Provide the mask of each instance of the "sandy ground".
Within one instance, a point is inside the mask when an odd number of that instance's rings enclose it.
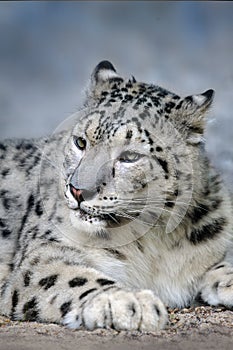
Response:
[[[13,322],[6,318],[0,317],[0,350],[49,350],[62,349],[66,350],[73,349],[96,349],[94,350],[132,349],[136,350],[143,349],[153,350],[162,349],[172,350],[187,349],[193,350],[196,349],[215,350],[220,349],[229,350],[233,350],[233,311],[220,307],[197,306],[199,307],[179,310],[169,310],[169,324],[165,330],[153,333],[125,332],[120,332],[100,329],[92,332],[82,331],[84,330],[76,331],[70,330],[58,325],[50,324],[40,324],[33,322],[29,323],[17,322]]]

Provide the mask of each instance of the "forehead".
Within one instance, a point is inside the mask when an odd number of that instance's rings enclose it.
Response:
[[[87,115],[82,121],[78,127],[77,131],[79,130],[91,141],[95,143],[99,141],[113,141],[116,137],[120,142],[120,139],[124,140],[126,139],[138,139],[143,132],[144,128],[148,128],[150,129],[154,126],[152,122],[152,118],[148,118],[150,112],[147,112],[147,116],[146,120],[142,121],[138,114],[133,110],[131,106],[125,107],[123,109],[121,104],[115,103],[113,107],[102,110],[96,110]]]
[[[166,102],[170,102],[172,98],[175,101],[180,99],[179,96],[165,89],[155,85],[151,84],[141,83],[129,81],[125,81],[121,79],[116,81],[114,80],[107,84],[103,88],[99,94],[99,104],[106,107],[110,105],[115,102],[120,101],[124,104],[131,104],[134,110],[139,110],[141,105],[145,108],[155,107],[156,108],[162,107]]]
[[[166,90],[156,86],[141,83],[123,82],[113,82],[100,92],[100,98],[98,106],[83,116],[76,128],[76,132],[83,132],[90,141],[95,142],[106,140],[111,141],[117,133],[118,138],[134,138],[139,136],[145,130],[155,129],[158,122],[161,118],[168,118],[180,98],[176,95]]]

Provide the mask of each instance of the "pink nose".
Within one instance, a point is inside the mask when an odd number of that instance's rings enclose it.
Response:
[[[71,191],[74,197],[76,198],[78,202],[82,202],[84,200],[83,198],[83,194],[82,196],[83,191],[79,189],[77,189],[71,185],[70,184]]]

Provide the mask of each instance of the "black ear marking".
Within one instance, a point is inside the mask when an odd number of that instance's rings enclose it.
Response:
[[[185,99],[186,103],[187,101],[189,105],[193,106],[193,108],[197,108],[206,109],[210,106],[213,100],[214,96],[214,91],[213,89],[209,89],[203,93],[194,95],[187,96]]]
[[[130,79],[132,83],[136,83],[137,82],[134,76],[131,76],[131,79]]]
[[[96,66],[92,75],[93,79],[94,77],[95,82],[103,81],[107,81],[109,79],[115,77],[119,76],[118,75],[116,72],[116,70],[112,63],[106,60],[103,60]]]
[[[214,95],[215,93],[213,89],[210,89],[201,94],[205,99],[201,106],[202,108],[207,109],[208,109],[209,105],[210,107],[213,101],[214,97]]]
[[[182,126],[183,130],[186,129],[186,138],[188,143],[195,145],[203,143],[203,135],[206,123],[206,115],[212,104],[214,97],[214,89],[209,89],[204,92],[199,94],[189,95],[184,98],[179,102],[175,108],[177,112],[176,117],[177,124]]]
[[[210,89],[201,94],[204,96],[209,100],[212,100],[214,96],[214,92],[215,93],[213,89]]]
[[[116,70],[112,64],[112,63],[106,60],[101,61],[97,66],[96,65],[95,72],[98,73],[98,71],[105,69],[106,70],[111,70],[115,72],[116,72]]]
[[[193,100],[198,106],[198,107],[206,109],[210,106],[213,100],[214,96],[214,90],[210,89],[199,95],[193,95]]]

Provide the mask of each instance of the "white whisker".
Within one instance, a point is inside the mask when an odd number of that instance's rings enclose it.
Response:
[[[140,217],[136,217],[131,215],[127,213],[122,212],[118,212],[117,215],[131,220],[137,220],[144,224],[149,226],[152,227],[160,227],[160,225],[156,225],[149,222],[142,220]]]

